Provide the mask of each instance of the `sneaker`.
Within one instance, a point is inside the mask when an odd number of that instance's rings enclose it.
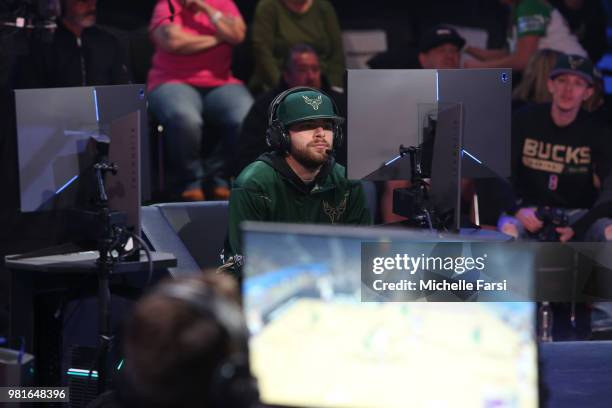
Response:
[[[213,188],[212,195],[212,200],[228,200],[230,196],[230,190],[228,187],[224,186],[218,186]]]
[[[183,191],[181,194],[181,199],[185,201],[203,201],[205,200],[205,196],[203,190],[200,188],[193,188]]]

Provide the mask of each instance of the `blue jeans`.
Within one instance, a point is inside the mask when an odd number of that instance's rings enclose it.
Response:
[[[221,177],[228,163],[236,144],[241,124],[252,104],[253,99],[246,87],[240,83],[211,88],[199,88],[183,83],[166,83],[154,89],[149,95],[149,107],[165,130],[164,145],[168,168],[167,176],[168,186],[173,193],[180,193],[186,190],[201,187],[205,183]],[[210,123],[221,132],[221,145],[203,162],[201,155],[203,143],[203,129],[205,123]]]

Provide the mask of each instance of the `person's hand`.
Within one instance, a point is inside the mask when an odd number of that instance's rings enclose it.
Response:
[[[559,234],[559,241],[562,242],[566,242],[570,240],[574,235],[575,233],[572,227],[567,226],[565,227],[558,227],[554,230]]]
[[[500,227],[500,231],[505,234],[510,236],[516,239],[518,239],[519,235],[518,229],[516,225],[512,222],[504,222]]]
[[[516,213],[515,217],[520,221],[527,231],[531,233],[535,233],[540,230],[544,226],[541,220],[537,218],[534,208],[522,208]]]

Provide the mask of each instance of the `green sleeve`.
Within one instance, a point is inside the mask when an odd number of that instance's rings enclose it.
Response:
[[[324,25],[329,36],[330,48],[330,53],[326,61],[322,61],[326,66],[326,74],[331,84],[331,85],[343,88],[344,84],[343,78],[346,69],[344,52],[343,47],[341,31],[339,22],[333,6],[327,2],[323,2],[321,6],[324,6]]]
[[[515,21],[517,36],[518,37],[529,35],[545,36],[547,27],[550,20],[551,7],[540,0],[523,0],[518,5],[516,11]]]
[[[244,221],[261,221],[268,220],[267,213],[267,203],[269,199],[260,192],[241,187],[232,188],[229,204],[228,241],[229,246],[224,254],[226,260],[231,256],[238,254],[242,255],[242,242],[240,230],[240,224]]]
[[[255,63],[255,68],[254,77],[258,79],[259,83],[253,84],[256,88],[264,90],[274,88],[280,80],[281,72],[273,53],[275,32],[276,32],[276,22],[279,18],[277,6],[274,2],[278,0],[261,0],[256,9],[253,21],[252,36],[252,45]]]
[[[368,225],[372,225],[372,219],[366,203],[366,197],[360,182],[354,181],[351,186],[351,191],[346,216],[344,223],[347,224]]]

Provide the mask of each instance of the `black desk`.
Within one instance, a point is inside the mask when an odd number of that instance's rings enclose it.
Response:
[[[34,320],[35,316],[34,303],[34,297],[39,294],[59,291],[79,282],[85,277],[90,276],[95,279],[97,271],[96,259],[99,257],[97,251],[89,251],[76,253],[26,258],[21,258],[17,255],[7,256],[5,264],[9,273],[10,303],[9,332],[11,336],[24,337],[27,352],[34,353],[34,336],[40,335],[34,331]],[[147,276],[148,261],[146,255],[142,253],[139,261],[125,262],[115,265],[111,279],[116,276],[137,273]],[[151,252],[154,270],[160,270],[176,266],[176,258],[171,253],[157,252]]]
[[[544,391],[541,397],[542,407],[553,408],[608,408],[612,406],[612,341],[581,341],[577,342],[562,342],[542,343],[540,349],[540,370]]]

